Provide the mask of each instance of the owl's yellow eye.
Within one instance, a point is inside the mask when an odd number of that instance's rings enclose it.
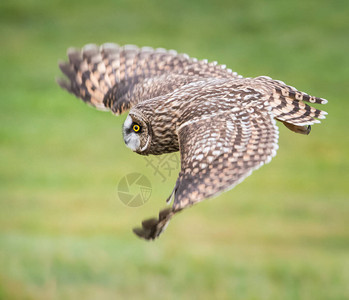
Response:
[[[138,132],[140,130],[140,126],[138,124],[134,124],[133,127],[134,132]]]

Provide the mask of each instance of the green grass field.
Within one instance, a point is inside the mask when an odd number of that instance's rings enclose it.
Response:
[[[0,299],[302,299],[349,299],[349,137],[348,133],[349,89],[349,1],[302,0],[292,1],[159,1],[75,1],[1,0],[0,5],[0,293]],[[245,76],[267,75],[285,82],[313,95],[326,98],[330,101],[324,108],[329,114],[322,124],[313,126],[310,136],[297,135],[280,125],[280,149],[272,162],[257,171],[234,189],[184,212],[174,219],[163,236],[155,242],[146,242],[137,238],[130,230],[145,218],[153,216],[163,207],[176,179],[176,173],[169,176],[165,182],[148,167],[143,157],[134,154],[124,146],[121,127],[126,115],[118,117],[92,109],[60,89],[54,79],[60,75],[57,65],[58,59],[64,59],[68,46],[80,47],[87,43],[103,43],[109,41],[124,44],[170,48],[201,58],[217,60]],[[139,208],[126,207],[117,197],[117,185],[122,176],[132,172],[142,173],[150,179],[153,189],[151,199]]]

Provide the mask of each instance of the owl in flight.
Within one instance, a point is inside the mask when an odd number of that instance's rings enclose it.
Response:
[[[175,214],[196,203],[230,189],[246,178],[252,171],[269,162],[278,148],[278,130],[276,120],[281,122],[292,131],[302,134],[309,134],[311,124],[320,123],[319,119],[324,119],[327,113],[306,103],[326,104],[327,100],[308,95],[280,81],[264,76],[253,78],[245,78],[222,65],[204,60],[198,60],[172,50],[145,48],[128,45],[121,47],[116,44],[107,43],[99,47],[91,44],[79,49],[68,48],[68,62],[60,62],[59,67],[68,79],[58,79],[59,85],[85,102],[100,110],[110,110],[115,116],[130,110],[123,126],[123,137],[126,144],[132,151],[142,155],[158,155],[180,151],[181,167],[175,186],[166,202],[174,201],[172,207],[160,211],[159,217],[142,221],[142,228],[135,228],[134,233],[147,240],[155,239],[161,234]]]

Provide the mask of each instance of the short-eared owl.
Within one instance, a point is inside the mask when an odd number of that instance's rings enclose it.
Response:
[[[100,110],[109,110],[118,115],[130,109],[123,126],[124,141],[129,148],[141,155],[158,155],[180,150],[181,168],[175,186],[167,202],[173,201],[173,206],[160,212],[158,218],[142,221],[142,227],[133,230],[139,236],[146,239],[154,239],[161,234],[172,217],[181,210],[233,187],[274,156],[278,147],[278,130],[275,120],[279,121],[292,131],[303,134],[310,134],[310,125],[321,122],[317,119],[324,119],[327,113],[312,107],[306,103],[326,104],[327,100],[311,96],[279,81],[263,76],[252,78],[245,78],[222,65],[204,60],[198,60],[172,50],[141,48],[129,45],[121,47],[109,43],[101,46],[87,45],[81,50],[72,48],[68,50],[69,61],[58,64],[68,80],[58,80],[60,86],[84,101]]]

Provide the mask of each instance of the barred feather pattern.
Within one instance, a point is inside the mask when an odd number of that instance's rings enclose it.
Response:
[[[162,233],[173,216],[179,212],[205,199],[216,195],[232,188],[265,163],[270,162],[271,158],[276,155],[278,136],[278,129],[275,123],[267,97],[257,90],[250,88],[243,88],[226,79],[217,79],[209,82],[201,81],[186,86],[171,94],[171,98],[166,101],[160,101],[156,104],[158,117],[151,122],[155,132],[153,136],[164,136],[172,132],[173,137],[177,132],[181,157],[181,169],[175,187],[168,200],[173,198],[173,207],[169,210],[161,211],[158,219],[153,218],[142,222],[142,227],[133,229],[138,236],[147,239],[154,239]],[[153,107],[149,107],[153,101],[146,101],[143,106],[139,104],[130,110],[130,114],[137,110],[137,114],[142,113],[148,120],[154,110]],[[168,144],[177,145],[173,142],[162,144],[157,141],[150,150],[164,152],[169,148]],[[191,101],[186,101],[185,97],[190,97]],[[175,111],[182,112],[176,115]],[[205,89],[205,94],[201,93]]]
[[[68,50],[68,62],[59,63],[60,68],[68,79],[58,79],[58,83],[65,89],[87,103],[101,110],[109,110],[117,115],[130,110],[123,128],[125,144],[135,152],[142,155],[159,155],[180,150],[181,160],[181,169],[175,186],[167,202],[173,201],[173,207],[160,211],[158,218],[144,220],[141,227],[133,229],[137,235],[148,240],[153,240],[161,234],[175,214],[197,203],[234,187],[262,165],[269,162],[278,148],[278,129],[275,120],[282,122],[285,126],[296,133],[309,134],[311,125],[318,123],[327,116],[326,112],[311,106],[311,104],[326,104],[327,100],[312,96],[282,82],[265,76],[253,78],[245,78],[222,65],[204,60],[199,61],[184,54],[178,54],[173,50],[141,48],[130,45],[120,47],[115,44],[105,44],[99,47],[91,44],[86,46],[81,50],[72,48]]]
[[[311,96],[306,93],[298,91],[297,89],[284,83],[285,82],[274,80],[265,76],[254,78],[254,80],[270,86],[271,90],[269,101],[272,107],[272,111],[276,119],[285,123],[300,126],[311,125],[321,122],[317,119],[326,119],[327,112],[314,108],[305,102],[317,104],[326,104],[328,100],[321,98]]]
[[[200,78],[238,78],[242,77],[224,65],[218,65],[216,61],[210,63],[206,60],[200,61],[185,54],[179,54],[173,50],[167,50],[160,48],[155,49],[148,47],[139,48],[133,45],[128,45],[121,47],[116,44],[108,43],[99,47],[93,44],[87,45],[81,49],[69,48],[67,54],[70,62],[61,62],[59,66],[63,73],[68,77],[69,81],[61,79],[57,80],[60,86],[89,104],[101,110],[111,109],[115,114],[123,113],[139,101],[170,92],[182,85],[192,82]],[[143,87],[143,95],[137,99],[124,98],[125,94],[132,92],[135,84]],[[150,78],[158,85],[157,94],[154,93],[154,85],[148,85],[149,89],[144,89]],[[176,85],[166,82],[167,78],[177,81]]]
[[[128,110],[134,105],[144,100],[152,98],[169,93],[189,83],[206,78],[227,78],[239,82],[245,78],[222,65],[218,65],[216,61],[210,63],[206,60],[198,60],[185,54],[179,54],[173,50],[166,50],[162,48],[155,49],[148,47],[139,48],[133,45],[128,45],[121,47],[116,44],[106,43],[99,47],[93,44],[86,45],[82,50],[73,48],[68,49],[69,62],[61,62],[59,65],[63,73],[68,77],[69,81],[58,78],[58,82],[62,87],[96,108],[102,110],[110,110],[116,114],[120,114]],[[326,117],[327,113],[319,109],[312,107],[306,103],[326,104],[328,100],[311,96],[281,81],[274,80],[266,76],[261,76],[254,78],[248,78],[246,84],[261,85],[268,89],[270,96],[269,100],[273,110],[274,117],[285,124],[291,130],[301,133],[309,133],[308,126],[318,123]]]

